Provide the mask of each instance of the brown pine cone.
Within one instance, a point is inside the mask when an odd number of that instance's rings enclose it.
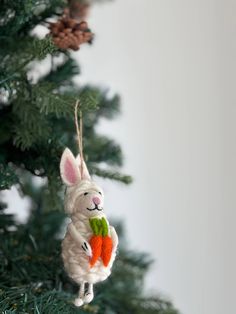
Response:
[[[83,21],[79,23],[75,20],[71,18],[63,16],[60,20],[59,20],[54,23],[50,23],[49,25],[50,33],[53,39],[55,45],[59,47],[61,49],[67,49],[78,50],[81,44],[88,42],[91,42],[93,35],[89,29],[88,30],[88,26],[87,22]]]
[[[68,34],[72,32],[72,28],[65,28],[64,31],[64,33]]]
[[[79,29],[82,30],[87,30],[88,29],[88,25],[87,22],[83,21],[79,23]]]
[[[56,26],[60,32],[61,31],[64,29],[64,25],[62,21],[60,20],[59,20],[55,23],[56,25]]]
[[[77,25],[77,21],[73,19],[69,19],[68,22],[68,27],[72,29]]]

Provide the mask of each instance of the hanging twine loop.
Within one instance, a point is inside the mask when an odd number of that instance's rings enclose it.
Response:
[[[83,165],[84,161],[83,152],[83,123],[82,112],[80,109],[79,112],[80,123],[78,125],[78,109],[80,105],[79,99],[78,101],[77,99],[75,106],[74,115],[76,131],[77,135],[77,139],[79,150],[79,152],[81,160],[80,168],[81,172],[81,177],[83,177]]]

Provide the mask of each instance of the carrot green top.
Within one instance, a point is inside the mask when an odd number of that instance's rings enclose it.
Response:
[[[105,218],[103,217],[101,218],[90,218],[89,221],[91,227],[94,235],[98,235],[107,236],[108,234],[108,224]]]

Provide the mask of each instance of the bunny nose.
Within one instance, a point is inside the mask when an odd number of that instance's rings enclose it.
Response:
[[[92,200],[93,201],[95,205],[99,205],[101,201],[99,197],[93,197]]]

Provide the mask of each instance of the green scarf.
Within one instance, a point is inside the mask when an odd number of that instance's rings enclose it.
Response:
[[[108,224],[105,218],[103,217],[101,218],[90,218],[89,221],[90,225],[94,235],[108,236]]]

